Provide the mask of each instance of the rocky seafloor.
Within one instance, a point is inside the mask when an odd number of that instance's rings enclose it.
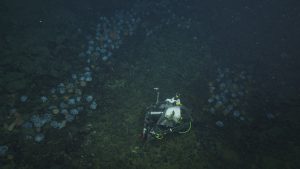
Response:
[[[296,100],[289,90],[279,96],[274,94],[273,75],[285,76],[274,70],[264,73],[255,67],[239,60],[229,62],[222,54],[213,52],[218,41],[210,31],[210,26],[193,15],[188,15],[183,12],[194,9],[189,3],[162,1],[129,3],[124,6],[113,1],[107,7],[118,9],[102,13],[83,2],[73,6],[64,7],[49,3],[21,8],[19,5],[5,4],[10,7],[0,15],[6,26],[1,28],[4,32],[1,39],[0,88],[1,117],[0,168],[159,168],[293,168],[297,166],[296,158],[299,154],[297,140],[293,133],[298,129],[296,117]],[[145,108],[155,101],[154,87],[161,88],[161,98],[170,98],[177,92],[181,94],[183,104],[192,109],[193,123],[192,131],[184,135],[171,135],[159,142],[145,143],[140,140]],[[288,80],[278,79],[281,85],[276,86],[279,92],[283,84],[289,84]],[[85,15],[79,15],[78,11],[86,11]],[[18,15],[14,15],[16,9],[20,10]],[[55,12],[50,9],[60,6]],[[271,72],[272,76],[262,76]],[[272,96],[278,98],[274,102]],[[283,108],[289,104],[288,110]]]

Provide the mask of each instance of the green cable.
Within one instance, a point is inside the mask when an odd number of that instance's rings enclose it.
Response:
[[[188,130],[182,132],[178,132],[178,133],[183,134],[189,132],[191,128],[191,123],[190,121]]]
[[[160,134],[155,134],[155,138],[158,139],[162,139],[164,137]]]

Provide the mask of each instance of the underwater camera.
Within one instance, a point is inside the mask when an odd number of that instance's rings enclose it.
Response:
[[[191,127],[192,120],[191,113],[185,106],[184,107],[180,101],[179,94],[176,94],[175,97],[167,99],[161,102],[159,100],[159,94],[160,96],[159,88],[153,88],[156,92],[156,100],[155,104],[150,105],[146,110],[144,121],[144,126],[143,130],[142,135],[143,140],[147,141],[155,139],[161,140],[167,135],[173,133],[177,133],[182,134],[186,133],[190,131]]]

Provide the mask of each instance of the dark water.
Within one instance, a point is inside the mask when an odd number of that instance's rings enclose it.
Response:
[[[64,168],[92,169],[97,168],[170,168],[174,169],[193,168],[213,169],[218,168],[281,169],[298,169],[300,152],[299,142],[300,80],[299,37],[300,17],[298,1],[289,0],[237,1],[156,0],[104,1],[89,0],[63,1],[56,0],[48,1],[32,0],[28,1],[6,0],[0,2],[0,18],[1,22],[0,55],[0,114],[0,168],[36,169],[41,168],[57,169]],[[193,122],[191,131],[184,134],[170,134],[160,140],[145,142],[140,139],[146,107],[154,103],[156,98],[155,87],[159,87],[161,99],[171,98],[177,93],[181,93],[181,102],[192,111]]]

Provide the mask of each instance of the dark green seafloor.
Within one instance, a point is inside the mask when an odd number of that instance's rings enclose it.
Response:
[[[205,33],[194,40],[194,32],[205,28],[200,24],[195,24],[191,31],[183,31],[174,27],[168,27],[145,39],[139,39],[137,35],[127,40],[112,60],[102,65],[88,90],[93,92],[99,103],[99,108],[95,111],[82,115],[80,119],[58,132],[54,131],[48,131],[45,141],[39,143],[24,140],[24,131],[17,128],[12,131],[7,131],[2,125],[0,130],[1,142],[8,144],[9,148],[8,154],[0,159],[2,169],[33,169],[42,168],[57,169],[76,168],[80,169],[97,168],[133,168],[153,169],[157,168],[170,169],[212,169],[216,168],[229,169],[297,169],[300,165],[298,159],[300,155],[299,138],[299,97],[293,91],[293,86],[283,85],[290,83],[283,80],[287,73],[282,70],[293,69],[294,65],[283,61],[278,62],[266,68],[272,70],[267,73],[261,73],[261,69],[247,63],[225,59],[220,53],[215,53],[215,37]],[[1,61],[1,67],[10,66],[10,73],[6,67],[1,70],[1,92],[6,94],[1,95],[1,121],[9,120],[7,106],[15,103],[19,99],[14,91],[42,91],[70,74],[70,67],[80,65],[81,60],[72,60],[72,56],[79,52],[77,48],[80,44],[79,38],[58,30],[62,34],[51,41],[47,47],[38,46],[30,50],[25,45],[34,46],[30,43],[36,43],[34,39],[26,44],[10,41],[10,44],[20,44],[17,50],[12,50],[15,54],[14,62],[7,58]],[[192,114],[194,121],[191,131],[184,135],[172,135],[162,140],[145,144],[139,139],[142,130],[145,107],[155,102],[155,93],[152,87],[159,87],[161,91],[161,98],[171,97],[177,92],[181,94],[183,104],[192,109]],[[244,122],[233,120],[222,128],[216,127],[215,122],[219,119],[208,112],[209,105],[206,101],[209,97],[208,84],[216,79],[218,67],[238,71],[247,71],[252,77],[246,85],[249,92],[243,103],[248,120]],[[272,112],[276,117],[271,120],[262,115],[265,109]],[[40,57],[34,61],[23,59],[34,57],[37,52]],[[23,109],[24,111],[33,107],[38,107],[29,103]],[[65,56],[56,60],[52,60],[51,55]],[[268,74],[271,78],[270,72],[278,79],[274,79],[264,76]],[[276,81],[280,83],[281,88],[272,84]],[[31,72],[39,72],[39,75],[32,75]]]

